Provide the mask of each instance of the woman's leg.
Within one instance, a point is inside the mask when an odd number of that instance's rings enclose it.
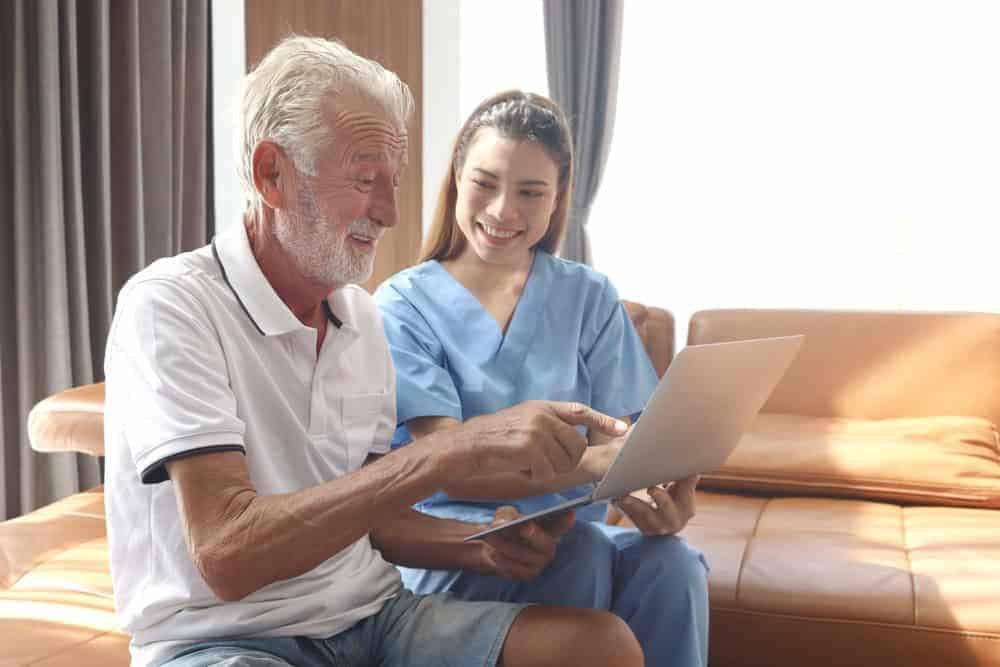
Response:
[[[702,554],[688,545],[684,539],[675,536],[645,537],[635,529],[595,524],[616,544],[617,555],[614,571],[614,590],[611,610],[627,621],[643,648],[647,665],[686,667],[702,667],[707,664],[708,632],[708,618],[707,565]]]

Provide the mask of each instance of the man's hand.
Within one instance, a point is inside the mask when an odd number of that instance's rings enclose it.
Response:
[[[596,411],[580,403],[529,401],[490,415],[485,415],[468,420],[459,427],[462,439],[468,443],[468,450],[471,455],[471,468],[466,473],[471,476],[502,472],[520,473],[533,481],[543,481],[574,470],[587,448],[587,439],[574,427],[580,424],[615,437],[621,435],[628,429],[625,423]]]
[[[483,538],[482,566],[476,569],[482,574],[493,575],[516,581],[531,581],[541,573],[555,557],[559,538],[571,528],[575,521],[575,514],[572,510],[548,520],[528,522],[510,530],[498,532]],[[490,527],[501,525],[520,516],[515,507],[505,506],[498,508]]]
[[[695,513],[695,489],[699,480],[698,474],[666,485],[653,486],[646,490],[652,503],[648,503],[639,498],[628,496],[614,500],[614,505],[624,513],[644,535],[650,536],[674,534],[682,530]]]
[[[605,439],[593,440],[581,459],[580,468],[586,472],[593,482],[601,480],[605,475],[624,445],[626,434],[612,439]]]

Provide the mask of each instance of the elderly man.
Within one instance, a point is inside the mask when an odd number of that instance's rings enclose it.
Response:
[[[411,561],[404,531],[386,530],[404,517],[422,521],[407,508],[456,477],[508,470],[542,480],[574,468],[586,445],[575,424],[619,435],[624,426],[581,405],[526,403],[387,454],[395,422],[393,369],[377,311],[367,293],[354,285],[370,276],[377,242],[397,221],[396,191],[407,157],[406,123],[414,105],[408,89],[394,74],[333,42],[293,36],[277,46],[246,79],[242,108],[242,176],[250,204],[243,220],[201,250],[158,261],[131,279],[121,292],[106,354],[107,517],[116,603],[124,629],[132,633],[133,664],[186,665],[543,665],[641,665],[642,653],[624,622],[605,612],[459,601],[444,595],[417,597],[401,587],[399,575],[380,553],[404,563]],[[549,534],[536,551],[546,558]]]

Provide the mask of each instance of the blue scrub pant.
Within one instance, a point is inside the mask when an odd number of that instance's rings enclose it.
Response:
[[[677,537],[643,537],[638,530],[579,520],[561,540],[554,561],[533,581],[523,583],[472,572],[400,568],[405,586],[420,594],[449,591],[461,599],[527,602],[611,610],[627,622],[643,648],[647,666],[704,667],[707,663],[708,620],[707,565],[702,554]]]

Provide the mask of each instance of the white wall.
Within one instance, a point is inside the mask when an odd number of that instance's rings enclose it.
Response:
[[[239,92],[239,84],[245,70],[245,35],[244,0],[213,0],[211,8],[213,64],[213,135],[216,231],[221,231],[240,220],[245,202],[239,183],[235,147],[238,119],[236,106]]]

